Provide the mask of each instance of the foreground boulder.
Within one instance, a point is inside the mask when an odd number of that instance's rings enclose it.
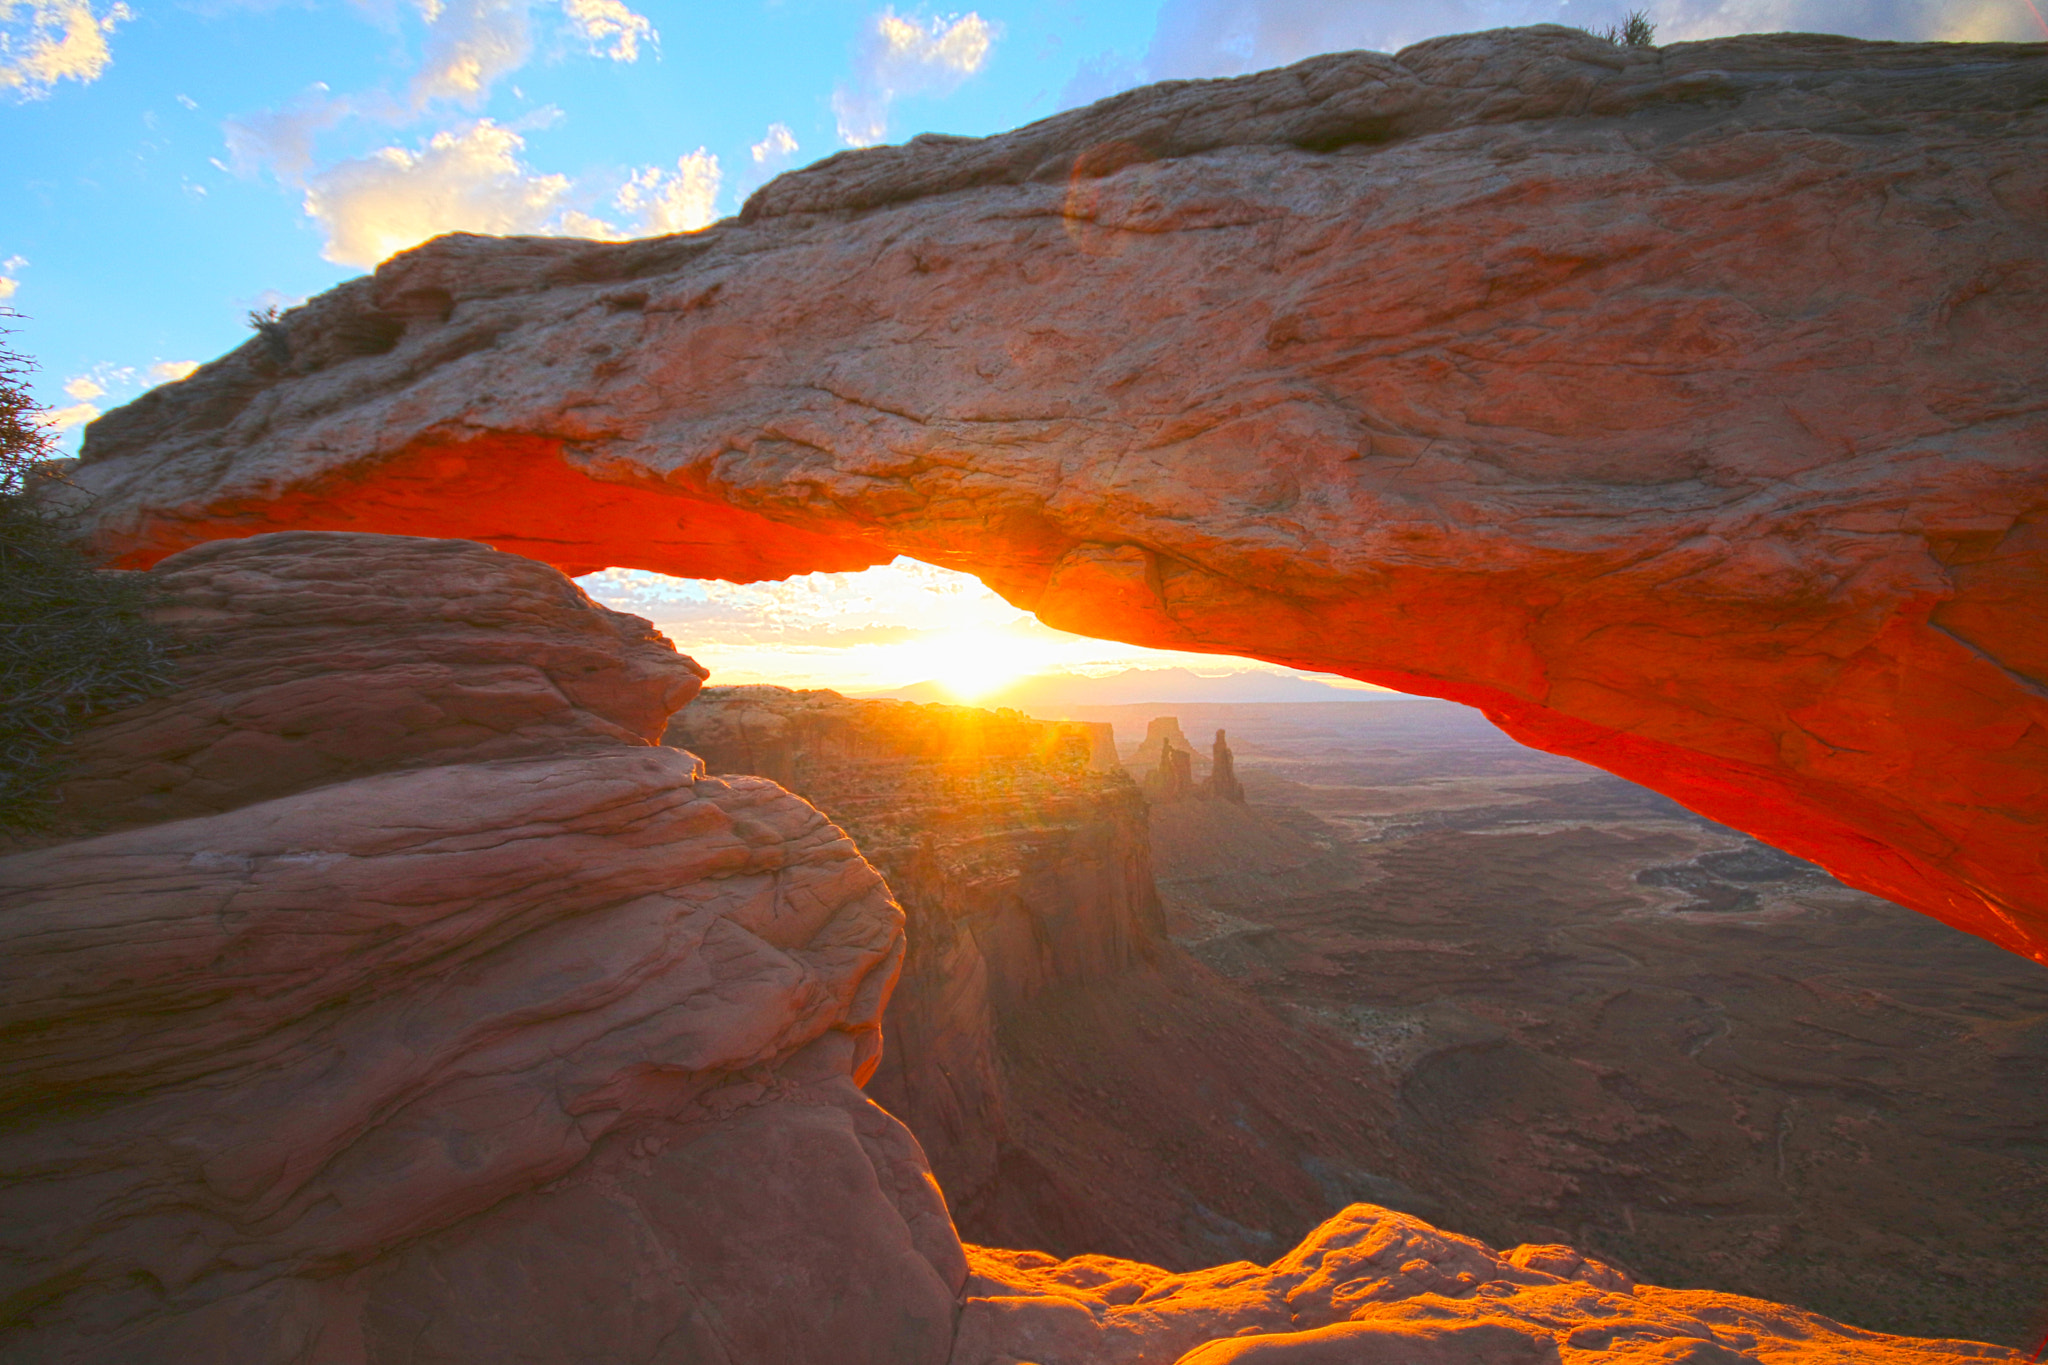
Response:
[[[552,570],[475,546],[308,533],[216,545],[164,565],[167,619],[199,621],[189,689],[109,720],[88,742],[177,756],[170,735],[260,755],[206,788],[223,813],[141,824],[124,787],[119,830],[0,860],[0,1354],[25,1361],[134,1362],[645,1360],[943,1362],[965,1261],[916,1140],[857,1090],[880,1059],[880,1017],[902,957],[901,911],[852,843],[813,808],[760,778],[707,778],[698,760],[638,735],[703,675],[639,622],[597,608]],[[319,783],[349,769],[292,764],[305,748],[387,771]]]
[[[1124,1166],[1131,1188],[1107,1189],[1061,1160],[1034,1121],[1043,1105],[1011,1041],[1049,1031],[1045,1013],[1081,997],[1121,1000],[1144,990],[1141,968],[1180,965],[1167,940],[1149,854],[1144,801],[1117,764],[1110,726],[1030,720],[1013,711],[844,697],[834,692],[758,685],[708,688],[671,723],[666,739],[702,757],[711,772],[771,776],[827,813],[884,874],[906,914],[906,963],[886,1017],[887,1047],[868,1091],[917,1133],[965,1236],[998,1244],[1168,1254],[1184,1199],[1164,1169]],[[1246,1010],[1250,1030],[1265,1017],[1246,999],[1218,1002]],[[1329,1210],[1322,1202],[1297,1211],[1301,1227]],[[1146,1194],[1159,1204],[1134,1219],[1130,1201]]]
[[[444,237],[294,310],[264,337],[94,424],[79,469],[104,543],[136,564],[197,541],[295,525],[472,536],[579,571],[609,564],[740,579],[877,564],[898,553],[973,572],[1053,625],[1150,645],[1246,654],[1475,704],[1520,740],[1597,763],[1832,870],[1845,881],[2048,960],[2048,634],[2048,428],[2037,397],[2048,383],[2048,50],[2039,45],[1873,44],[1809,35],[1752,36],[1638,51],[1543,27],[1430,40],[1398,55],[1337,54],[1239,80],[1155,85],[988,140],[937,137],[838,156],[765,186],[738,219],[699,234],[629,243]]]

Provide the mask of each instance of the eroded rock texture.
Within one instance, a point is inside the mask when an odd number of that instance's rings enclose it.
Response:
[[[902,956],[901,910],[850,841],[813,808],[761,778],[708,778],[694,757],[646,742],[668,702],[695,689],[702,673],[634,619],[597,609],[554,571],[479,547],[298,533],[212,546],[166,564],[170,616],[195,623],[192,688],[110,721],[92,742],[170,753],[161,736],[217,732],[210,753],[244,740],[256,756],[207,790],[223,813],[148,823],[0,860],[0,1356],[32,1361],[153,1362],[795,1361],[944,1362],[965,1265],[943,1202],[914,1138],[857,1090],[880,1058],[880,1017]],[[293,767],[303,748],[358,760],[355,767]]]
[[[1004,1042],[1059,996],[1128,989],[1131,973],[1167,952],[1165,925],[1153,881],[1143,800],[1126,774],[1089,772],[1100,726],[1030,720],[1014,712],[843,697],[834,692],[746,686],[709,688],[671,723],[666,739],[702,757],[712,772],[770,775],[826,812],[885,874],[906,915],[908,956],[887,1016],[888,1044],[870,1092],[919,1135],[962,1225],[983,1240],[1037,1246],[1171,1245],[1172,1238],[1134,1239],[1105,1213],[1119,1201],[1030,1140],[1036,1093]],[[1132,1183],[1160,1185],[1165,1171],[1131,1172]]]
[[[1525,742],[1592,761],[2016,951],[2048,955],[2042,810],[2048,775],[2048,660],[2039,626],[2048,553],[2048,155],[2048,52],[2039,46],[1887,45],[1791,34],[1626,50],[1551,27],[1432,40],[1397,55],[1338,54],[1240,80],[1157,85],[985,141],[938,137],[835,157],[764,187],[738,219],[696,235],[622,244],[446,237],[292,312],[282,329],[96,423],[79,479],[100,496],[101,537],[135,564],[195,541],[291,525],[465,535],[577,570],[612,564],[734,579],[863,566],[900,553],[974,572],[1054,625],[1149,644],[1245,654],[1472,703]]]
[[[200,546],[160,564],[152,574],[155,618],[173,632],[177,678],[169,695],[100,718],[77,737],[58,815],[61,824],[95,831],[221,811],[334,781],[396,768],[651,744],[708,674],[640,618],[606,609],[546,565],[471,542],[298,531]]]

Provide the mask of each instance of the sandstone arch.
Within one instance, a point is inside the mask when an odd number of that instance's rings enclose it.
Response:
[[[697,235],[628,243],[444,237],[293,311],[279,330],[95,423],[80,466],[102,540],[136,565],[193,542],[291,526],[467,536],[579,571],[610,564],[741,579],[877,564],[899,553],[972,572],[1054,625],[1140,643],[1246,654],[1475,704],[1522,741],[1592,761],[2008,948],[2048,961],[2048,266],[2048,46],[1870,44],[1781,34],[1632,52],[1549,27],[1437,40],[1394,56],[1342,54],[1235,81],[1157,85],[990,140],[934,138],[835,158],[766,186],[738,218]]]

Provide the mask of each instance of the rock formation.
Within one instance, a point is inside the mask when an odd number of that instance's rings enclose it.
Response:
[[[1505,1257],[1377,1208],[1354,1207],[1269,1268],[1238,1264],[1190,1276],[1130,1262],[963,1249],[918,1142],[858,1090],[878,1062],[881,1017],[903,952],[902,915],[873,868],[816,809],[760,777],[711,777],[693,756],[645,742],[647,723],[702,672],[558,578],[475,546],[294,533],[219,545],[165,562],[166,620],[194,622],[191,691],[108,720],[89,742],[164,758],[232,750],[241,714],[260,762],[187,764],[174,781],[109,788],[123,827],[0,859],[0,1353],[74,1365],[320,1365],[677,1360],[725,1365],[990,1365],[1301,1359],[1482,1349],[1533,1361],[1830,1359],[1922,1365],[2014,1358],[1996,1348],[1874,1337],[1767,1304],[1645,1288],[1561,1248],[1519,1248]],[[400,677],[408,622],[448,620],[447,648],[418,641],[419,675]],[[1079,783],[1089,746],[1075,731],[1039,763]],[[525,720],[493,728],[473,700],[496,685]],[[348,702],[350,686],[411,699],[399,717]],[[555,703],[509,661],[516,651],[554,678]],[[150,821],[188,795],[210,813]],[[225,673],[198,646],[209,640],[240,661]],[[302,746],[350,762],[292,762]],[[312,688],[323,654],[340,678]]]
[[[971,1269],[952,1365],[1498,1365],[1755,1365],[1798,1362],[1833,1365],[1949,1365],[2019,1358],[2015,1352],[1965,1341],[1919,1341],[1875,1335],[1782,1305],[1730,1295],[1641,1286],[1619,1269],[1559,1245],[1524,1245],[1503,1253],[1385,1209],[1360,1204],[1343,1211],[1270,1267],[1238,1263],[1183,1276],[1098,1255],[1057,1262],[1040,1254],[969,1249]]]
[[[1143,778],[1143,789],[1148,800],[1161,805],[1183,801],[1197,794],[1199,789],[1193,776],[1191,755],[1184,749],[1170,748],[1163,753],[1161,763]]]
[[[602,750],[657,741],[669,715],[691,698],[707,674],[639,618],[608,610],[545,565],[471,542],[302,532],[275,534],[255,554],[242,542],[217,542],[183,553],[153,572],[159,617],[177,632],[176,685],[172,694],[103,717],[78,736],[56,818],[74,834],[218,812],[326,783],[396,768]]]
[[[1246,800],[1244,790],[1235,773],[1234,756],[1227,742],[1225,729],[1217,729],[1213,745],[1211,773],[1207,780],[1206,793],[1213,799],[1244,806]]]
[[[1146,738],[1133,756],[1132,766],[1139,770],[1141,786],[1148,801],[1156,805],[1173,804],[1195,795],[1198,789],[1193,773],[1194,750],[1174,717],[1156,717],[1148,722]]]
[[[915,1139],[858,1091],[880,1057],[880,1017],[902,954],[901,915],[876,873],[817,811],[761,778],[709,778],[696,761],[645,737],[703,675],[635,619],[598,609],[555,572],[481,546],[299,533],[207,546],[162,564],[167,622],[190,627],[184,691],[108,719],[85,739],[97,773],[122,753],[150,760],[132,782],[101,786],[122,829],[0,859],[0,1356],[21,1360],[175,1365],[536,1360],[943,1363],[965,1261]]]
[[[1193,747],[1181,730],[1177,717],[1163,716],[1150,719],[1147,723],[1146,736],[1132,756],[1131,766],[1143,770],[1156,768],[1165,762],[1166,753],[1176,750],[1193,758]]]
[[[741,579],[880,563],[899,553],[972,572],[1055,626],[1152,645],[1243,654],[1474,704],[1524,742],[1589,760],[2006,947],[2047,959],[2048,663],[2039,622],[2048,566],[2048,238],[2048,51],[2038,45],[1880,44],[1789,34],[1625,50],[1563,28],[1436,38],[1395,55],[1337,54],[1239,80],[1155,85],[986,140],[934,137],[836,156],[762,188],[738,219],[693,235],[626,243],[444,237],[288,313],[275,332],[95,423],[79,470],[104,544],[135,565],[199,541],[291,526],[468,535],[578,571],[609,564]]]
[[[1137,789],[1125,774],[1093,775],[1075,761],[1107,727],[1029,720],[1013,712],[842,697],[834,692],[749,686],[709,689],[671,724],[666,740],[702,757],[711,772],[770,775],[824,810],[883,872],[906,914],[908,955],[886,1022],[888,1044],[871,1092],[919,1135],[962,1223],[980,1237],[1044,1243],[1101,1236],[1087,1192],[1050,1171],[1015,1139],[998,1034],[1024,1016],[1027,1003],[1051,990],[1085,989],[1157,956],[1166,944]]]

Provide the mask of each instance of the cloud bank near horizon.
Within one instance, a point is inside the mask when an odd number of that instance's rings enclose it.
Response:
[[[1323,53],[1358,49],[1393,52],[1429,38],[1495,28],[1557,23],[1601,30],[1640,8],[1656,26],[1659,44],[1760,32],[1805,31],[1887,41],[2038,41],[2048,37],[2034,0],[1656,0],[1634,5],[1604,4],[1594,0],[1334,0],[1164,0],[1148,50],[1136,56],[1103,53],[1082,63],[1060,97],[1061,108],[1075,107],[1137,85],[1161,80],[1224,77],[1283,66]]]

